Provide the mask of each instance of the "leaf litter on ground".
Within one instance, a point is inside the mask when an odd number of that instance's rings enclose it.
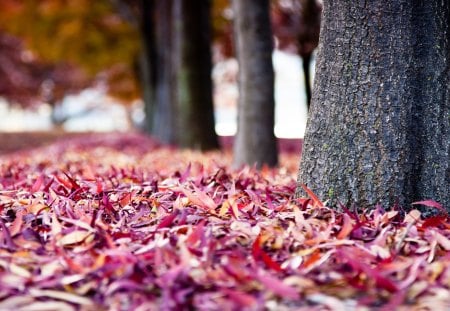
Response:
[[[248,167],[236,171],[230,168],[231,154],[218,152],[202,153],[159,146],[153,140],[134,134],[121,134],[113,137],[95,136],[60,142],[51,146],[0,158],[0,310],[255,310],[450,310],[450,228],[448,215],[444,213],[424,220],[415,208],[402,217],[397,211],[387,211],[379,206],[365,213],[357,214],[342,206],[335,211],[305,187],[308,198],[293,199],[298,154],[283,154],[281,167],[259,171]],[[426,200],[415,203],[443,209],[437,202]]]

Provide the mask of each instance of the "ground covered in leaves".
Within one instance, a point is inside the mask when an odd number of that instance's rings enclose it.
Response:
[[[443,214],[423,221],[417,209],[406,214],[377,207],[363,215],[341,206],[338,211],[333,211],[312,194],[307,198],[293,199],[298,154],[282,155],[282,167],[276,170],[264,169],[260,172],[249,168],[233,171],[229,166],[231,155],[217,152],[204,154],[161,147],[143,136],[127,134],[76,138],[42,148],[0,157],[0,310],[428,310],[450,310],[450,226],[448,217]],[[422,203],[440,208],[431,200]]]

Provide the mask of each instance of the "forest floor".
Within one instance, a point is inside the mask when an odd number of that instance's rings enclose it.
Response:
[[[13,132],[0,132],[0,155],[44,146],[54,143],[60,140],[64,140],[79,137],[88,137],[93,135],[98,136],[107,136],[114,135],[114,133],[74,132],[69,132],[61,130],[51,130],[49,131],[35,131]],[[281,152],[294,153],[298,154],[300,156],[302,141],[302,139],[287,139],[283,138],[278,140],[279,147]],[[231,150],[234,138],[231,136],[219,136],[220,143],[223,149],[227,150]]]
[[[308,197],[294,198],[300,146],[282,142],[280,167],[272,169],[265,167],[259,171],[249,167],[231,169],[231,141],[224,138],[225,150],[205,153],[163,146],[148,137],[135,133],[82,134],[69,137],[56,133],[48,136],[8,136],[10,153],[0,154],[0,310],[307,310],[450,310],[450,223],[446,213],[424,220],[417,209],[406,212],[380,207],[359,211],[349,207],[329,207],[305,187]],[[442,210],[437,202],[424,201],[419,203]]]
[[[0,132],[0,154],[5,154],[18,151],[45,146],[55,142],[62,139],[77,137],[84,135],[88,135],[90,133],[79,133],[53,130],[51,131],[36,131],[14,132]]]

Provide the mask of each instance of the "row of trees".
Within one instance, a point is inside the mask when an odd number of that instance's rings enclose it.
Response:
[[[310,115],[299,174],[297,195],[304,194],[305,184],[323,199],[349,206],[355,203],[362,208],[379,204],[388,207],[396,204],[400,207],[410,208],[410,203],[426,199],[434,199],[450,210],[450,35],[450,3],[436,0],[418,5],[399,3],[393,0],[361,6],[343,1],[325,2],[320,46],[317,63],[317,78],[312,96]],[[271,31],[269,19],[269,1],[245,1],[233,0],[236,51],[240,67],[239,79],[240,89],[238,130],[235,146],[235,164],[276,164],[276,143],[273,134],[273,71],[271,61]]]
[[[312,92],[310,114],[304,145],[297,194],[302,195],[305,184],[322,198],[346,204],[356,203],[360,206],[373,206],[378,203],[386,206],[399,205],[407,208],[411,202],[431,198],[450,208],[449,180],[450,120],[450,22],[450,2],[433,0],[424,3],[406,3],[393,0],[366,3],[338,1],[325,1],[316,70],[316,81]],[[154,1],[136,0],[117,0],[112,2],[120,14],[138,22],[139,35],[144,47],[141,57],[141,84],[144,88],[149,131],[163,141],[186,147],[205,149],[216,148],[217,142],[212,126],[210,37],[211,33],[209,12],[210,1],[202,1],[198,4],[181,0]],[[270,55],[272,35],[269,19],[269,0],[232,0],[235,50],[240,64],[240,93],[238,130],[235,147],[235,164],[277,165],[276,146],[273,134],[273,72]],[[313,30],[317,25],[317,17],[293,23],[291,11],[293,1],[276,1],[278,15],[273,20],[274,31],[281,47],[285,43],[283,30],[295,25],[308,24]],[[298,34],[295,40],[306,63],[316,42]],[[60,0],[43,0],[35,8],[49,15]],[[101,22],[117,26],[114,14],[106,14]],[[79,26],[75,23],[62,32],[68,33]],[[25,0],[12,10],[21,10],[20,6],[34,0]],[[303,11],[313,2],[301,1]],[[212,4],[226,6],[222,1],[216,0]],[[318,12],[315,1],[310,12]]]
[[[309,59],[318,39],[320,8],[315,0],[265,1],[245,4],[261,13],[254,15],[246,13],[247,8],[224,0],[189,2],[181,0],[154,1],[140,0],[104,0],[93,3],[85,1],[43,0],[26,0],[22,1],[6,0],[0,4],[0,29],[7,30],[23,39],[28,49],[33,52],[33,62],[24,62],[19,52],[10,62],[8,66],[13,72],[4,71],[5,79],[16,74],[19,67],[36,68],[31,75],[29,70],[19,70],[20,76],[34,82],[29,92],[22,92],[23,83],[10,84],[2,95],[14,102],[19,102],[25,106],[42,99],[56,107],[66,93],[78,91],[90,85],[100,82],[107,85],[109,93],[127,103],[141,95],[145,102],[146,119],[145,130],[165,143],[204,150],[218,148],[218,142],[214,130],[211,73],[211,42],[221,45],[222,56],[229,57],[238,54],[241,70],[241,95],[239,113],[239,133],[235,150],[237,165],[247,163],[277,165],[276,145],[273,134],[273,71],[271,61],[271,52],[273,48],[272,35],[276,35],[280,49],[291,49],[294,44],[305,60],[306,81],[309,82]],[[43,63],[52,64],[56,71],[62,73],[58,76],[39,70]],[[268,137],[263,144],[254,132],[265,133],[259,137]],[[68,64],[74,64],[85,70],[74,72],[77,68]],[[22,98],[11,96],[20,93]],[[20,52],[25,52],[25,47],[20,47]],[[255,113],[260,115],[256,118],[251,117]],[[250,91],[252,81],[254,90]],[[274,30],[272,34],[271,18]],[[257,68],[264,68],[260,73]]]
[[[210,14],[211,9],[209,1],[147,1],[141,0],[137,6],[131,6],[135,3],[128,3],[130,11],[133,8],[140,21],[141,35],[145,53],[141,59],[141,79],[144,91],[144,96],[147,117],[146,128],[154,136],[163,142],[184,147],[205,150],[219,148],[218,141],[214,129],[211,70],[212,70],[211,46],[211,37],[212,33]]]
[[[212,64],[210,51],[213,29],[211,21],[217,20],[217,11],[223,12],[232,8],[234,29],[231,34],[226,24],[216,29],[215,34],[222,34],[221,41],[227,43],[230,35],[234,38],[234,49],[224,53],[237,54],[240,69],[239,73],[240,95],[238,113],[238,131],[235,142],[235,165],[250,164],[274,166],[278,164],[276,142],[273,132],[274,118],[274,78],[271,58],[273,45],[270,12],[279,17],[273,25],[286,47],[295,42],[304,57],[309,69],[309,60],[318,40],[320,6],[314,1],[291,1],[289,6],[284,7],[274,0],[272,11],[269,1],[232,1],[232,7],[228,8],[228,2],[215,0],[215,7],[211,8],[211,1],[188,2],[180,0],[162,1],[129,1],[118,1],[119,12],[139,21],[139,27],[144,48],[144,54],[141,60],[141,79],[144,90],[147,115],[147,130],[154,136],[164,142],[186,147],[204,150],[217,148],[218,144],[214,129],[211,76]],[[311,33],[308,38],[305,31],[299,33],[298,28],[308,29]],[[306,82],[310,79],[308,70],[306,70]]]

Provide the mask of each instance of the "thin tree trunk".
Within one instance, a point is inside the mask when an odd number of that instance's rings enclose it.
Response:
[[[441,203],[450,211],[449,170],[450,128],[450,2],[437,0],[423,1],[355,1],[336,0],[324,2],[323,18],[310,116],[303,151],[298,183],[305,184],[324,200],[330,199],[332,204],[339,201],[345,204],[356,202],[359,207],[373,207],[377,202],[388,208],[396,203],[407,209],[411,208],[410,203],[418,200],[433,199]],[[304,194],[299,186],[297,195]]]
[[[276,166],[278,161],[276,140],[274,134],[274,75],[272,61],[272,47],[273,49],[271,26],[269,14],[269,0],[233,0],[234,19],[234,25],[236,41],[236,49],[239,65],[239,93],[238,116],[238,127],[234,147],[234,165],[237,167],[245,164],[260,166],[265,165]]]
[[[64,124],[67,120],[67,116],[61,115],[61,103],[58,101],[50,99],[46,99],[51,108],[50,118],[53,130],[58,131],[64,131]]]
[[[304,82],[306,97],[306,102],[308,111],[311,103],[312,93],[310,79],[310,65],[313,53],[317,46],[319,41],[321,6],[317,0],[300,0],[300,10],[301,8],[299,19],[299,32],[297,38],[298,50],[299,54],[302,59],[302,67],[304,75]]]
[[[174,16],[175,28],[174,35],[175,42],[174,46],[176,74],[176,91],[175,98],[176,102],[177,136],[178,146],[203,150],[215,149],[219,147],[217,136],[215,132],[214,114],[213,107],[211,70],[212,72],[211,42],[210,0],[199,1],[177,0],[174,5]]]
[[[311,101],[312,93],[310,79],[310,66],[312,55],[310,52],[309,54],[303,55],[302,58],[302,66],[304,77],[304,82],[306,97],[307,109],[309,110],[310,105]]]
[[[140,66],[140,79],[144,102],[145,120],[144,130],[151,135],[154,123],[155,100],[156,78],[156,66],[157,60],[155,50],[156,50],[155,37],[155,0],[140,0],[139,4],[142,17],[140,25],[141,29],[142,52],[139,60]]]
[[[173,0],[165,0],[163,1],[156,1],[156,38],[156,75],[155,104],[153,118],[153,135],[163,143],[172,144],[177,144],[174,100],[173,96],[174,84],[173,52],[172,54],[173,43],[171,39],[173,34],[172,10]]]

